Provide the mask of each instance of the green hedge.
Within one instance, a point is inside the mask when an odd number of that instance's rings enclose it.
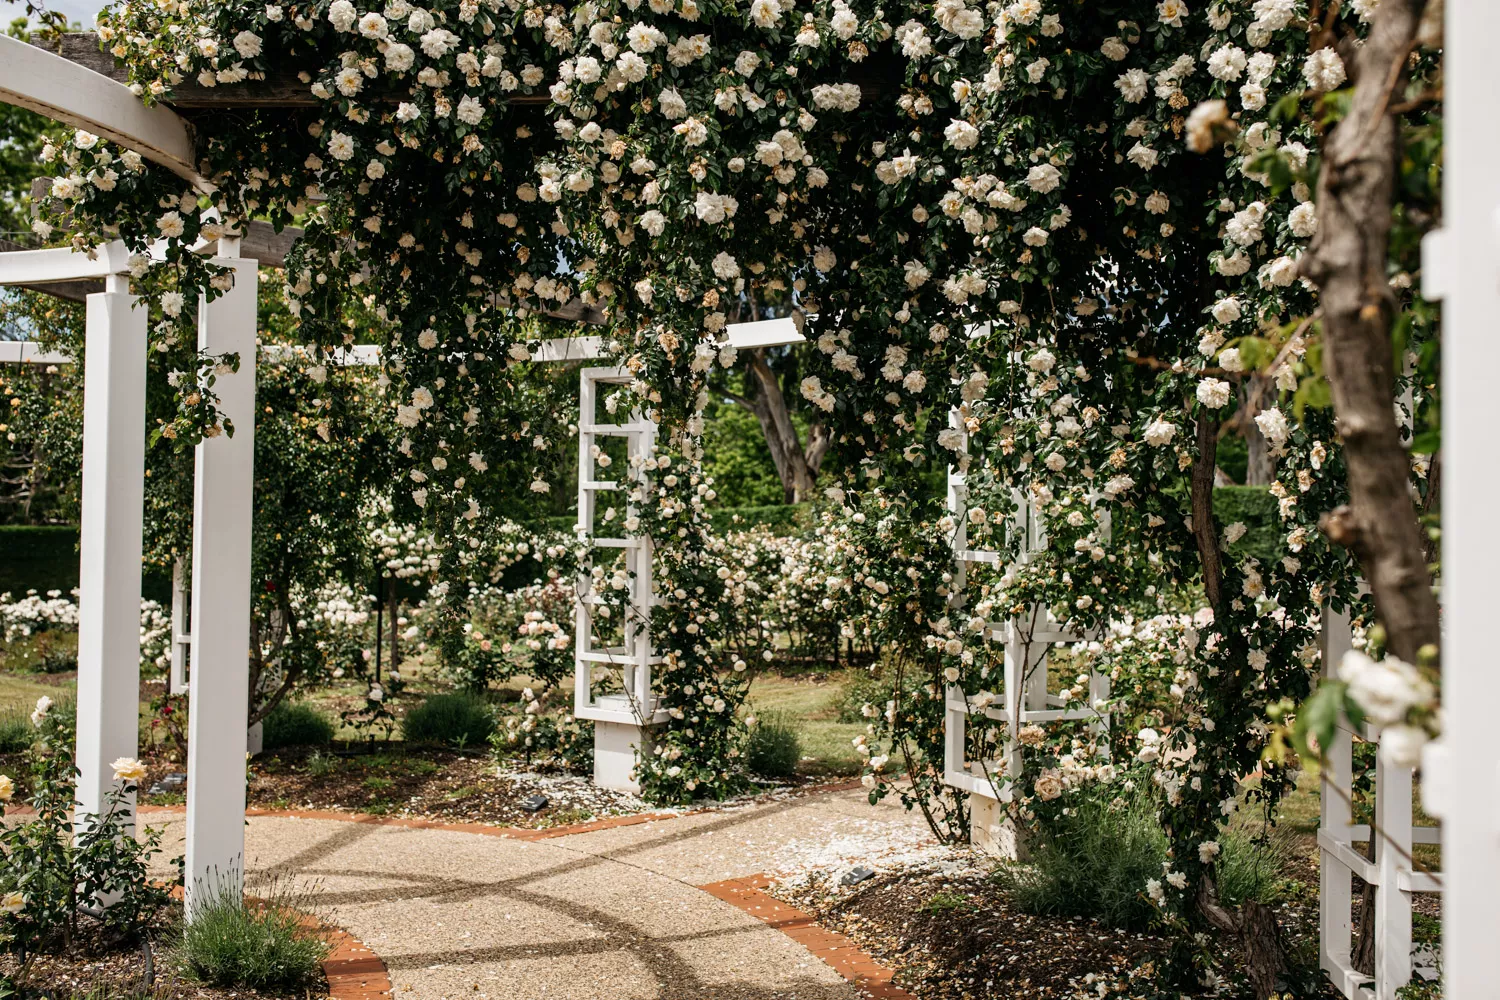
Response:
[[[714,530],[718,533],[748,529],[761,526],[767,527],[774,535],[793,535],[811,525],[811,504],[789,504],[757,506],[710,508],[710,515]]]
[[[31,589],[44,593],[52,588],[66,592],[79,585],[78,527],[73,525],[0,525],[0,593],[9,592],[17,599]]]
[[[1231,552],[1252,554],[1266,563],[1276,560],[1285,554],[1284,535],[1278,513],[1278,501],[1265,486],[1224,486],[1214,490],[1214,514],[1222,527],[1241,521],[1248,529],[1243,537],[1229,548]]]
[[[10,592],[16,600],[32,589],[44,594],[53,589],[68,593],[79,585],[79,528],[75,525],[0,525],[0,593]],[[143,597],[167,604],[171,599],[171,571],[148,565],[143,572]]]

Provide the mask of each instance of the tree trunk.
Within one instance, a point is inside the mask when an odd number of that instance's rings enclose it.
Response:
[[[1200,882],[1197,900],[1199,910],[1211,925],[1222,932],[1234,935],[1240,946],[1248,977],[1257,1000],[1268,1000],[1278,995],[1287,967],[1285,952],[1274,909],[1261,903],[1248,901],[1240,905],[1237,910],[1229,910],[1219,901],[1216,883],[1212,875],[1206,872]]]
[[[755,380],[756,392],[730,397],[751,411],[755,415],[762,430],[784,490],[785,503],[795,503],[810,500],[821,463],[832,443],[832,436],[820,421],[814,421],[809,428],[808,441],[804,446],[791,419],[790,412],[776,374],[766,361],[763,350],[757,349],[750,353],[748,370]]]
[[[1390,652],[1413,663],[1422,649],[1439,642],[1439,617],[1410,486],[1410,460],[1393,412],[1394,378],[1391,333],[1396,304],[1386,276],[1391,212],[1400,147],[1399,127],[1389,110],[1402,80],[1423,5],[1421,0],[1386,0],[1375,11],[1367,41],[1353,53],[1352,75],[1356,86],[1348,114],[1325,138],[1317,193],[1318,231],[1302,264],[1302,273],[1319,286],[1323,314],[1324,358],[1347,462],[1350,504],[1325,517],[1325,533],[1356,554],[1387,633]]]
[[[1240,428],[1247,447],[1247,463],[1245,485],[1269,486],[1275,477],[1275,464],[1270,454],[1270,446],[1253,418],[1263,410],[1272,382],[1268,376],[1254,372],[1242,381],[1239,389],[1240,409]]]
[[[1216,466],[1218,423],[1211,411],[1202,408],[1196,422],[1196,439],[1198,454],[1191,473],[1191,494],[1192,528],[1199,552],[1206,599],[1217,615],[1221,610],[1221,559],[1212,508],[1213,493],[1217,472]]]

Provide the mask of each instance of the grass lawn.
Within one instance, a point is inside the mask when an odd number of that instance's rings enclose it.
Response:
[[[840,722],[838,717],[846,686],[852,676],[852,672],[840,670],[827,673],[789,676],[765,672],[754,679],[749,692],[749,705],[756,713],[781,712],[798,729],[802,745],[801,772],[815,776],[857,775],[861,769],[862,758],[854,751],[851,740],[865,731],[865,724]]]
[[[65,685],[48,684],[25,675],[0,673],[0,715],[29,715],[38,699],[44,695],[59,700],[72,697],[74,684],[70,682]]]

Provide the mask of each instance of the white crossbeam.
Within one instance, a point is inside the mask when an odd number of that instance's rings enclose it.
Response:
[[[0,363],[52,365],[70,364],[74,363],[71,357],[60,352],[44,350],[34,343],[23,341],[0,341]]]
[[[95,248],[88,252],[80,252],[68,247],[15,251],[0,253],[0,285],[30,285],[101,278],[128,273],[130,253],[123,242],[117,240]]]
[[[154,161],[208,193],[214,187],[196,171],[194,143],[186,123],[165,105],[147,106],[124,85],[51,52],[10,36],[0,36],[0,100],[38,113],[52,119],[98,135]]]

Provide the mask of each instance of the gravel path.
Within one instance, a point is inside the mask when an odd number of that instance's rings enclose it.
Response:
[[[929,837],[925,825],[896,805],[869,806],[862,790],[822,793],[538,841],[338,820],[254,816],[246,831],[251,890],[273,877],[313,888],[330,918],[376,950],[388,965],[398,1000],[842,1000],[855,1000],[859,993],[797,942],[696,887],[761,872],[780,873],[859,862],[910,849]],[[167,858],[178,853],[183,820],[158,814],[145,819],[166,832]]]

